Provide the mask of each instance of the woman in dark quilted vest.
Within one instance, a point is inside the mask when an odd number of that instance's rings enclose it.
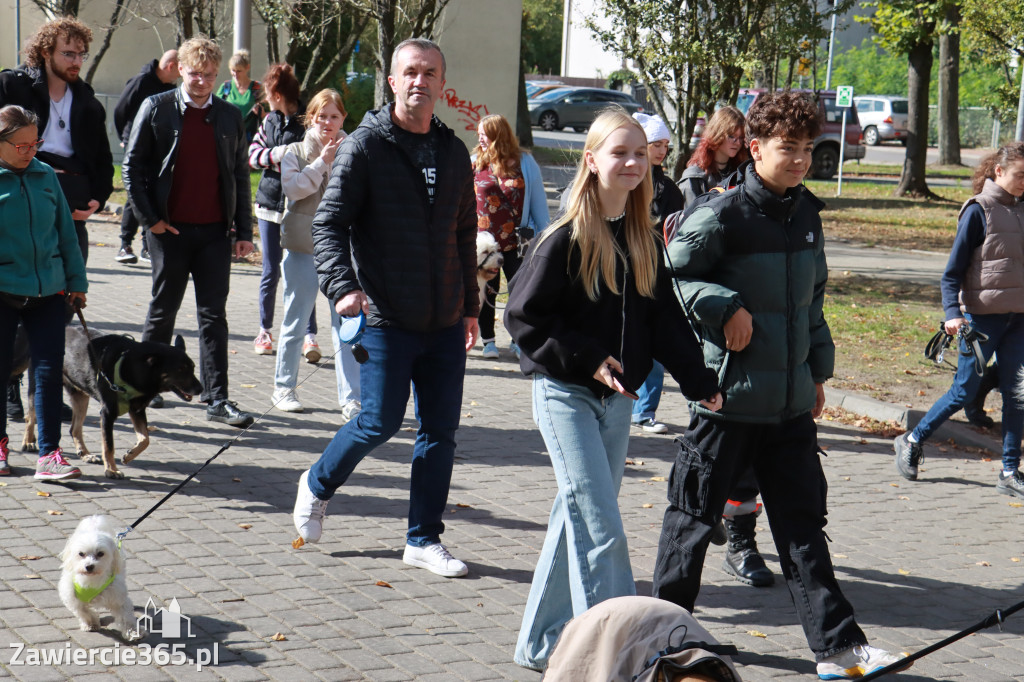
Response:
[[[285,196],[282,188],[280,164],[289,144],[302,140],[305,134],[300,99],[300,86],[291,66],[283,63],[270,66],[264,80],[267,103],[271,111],[264,119],[249,148],[249,166],[254,169],[263,169],[257,191],[254,210],[258,222],[262,257],[262,270],[258,303],[260,319],[260,329],[254,340],[254,351],[261,355],[273,354],[273,339],[270,330],[273,326],[277,289],[281,274],[281,225],[285,204]],[[315,312],[310,315],[303,352],[308,362],[318,362],[321,355],[316,339],[317,327]]]
[[[1004,146],[981,161],[974,175],[974,196],[965,203],[960,212],[955,240],[941,283],[945,333],[952,335],[964,334],[969,329],[975,334],[983,357],[978,367],[984,367],[994,352],[998,355],[999,384],[1002,394],[1002,469],[996,481],[996,490],[1003,494],[1024,498],[1024,477],[1019,470],[1024,414],[1017,392],[1019,374],[1024,366],[1024,211],[1018,198],[1024,193],[1024,142]],[[929,410],[913,430],[895,439],[896,464],[899,474],[906,479],[916,481],[923,452],[922,445],[942,423],[974,398],[981,380],[973,354],[968,354],[970,337],[961,336],[959,362],[952,386]]]

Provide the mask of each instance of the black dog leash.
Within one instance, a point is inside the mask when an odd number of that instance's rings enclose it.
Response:
[[[980,345],[990,340],[988,336],[965,322],[960,328],[955,337],[945,332],[944,324],[940,324],[939,330],[927,343],[924,353],[925,357],[931,360],[936,364],[943,364],[945,353],[951,346],[954,338],[963,340],[967,348],[965,355],[973,355],[975,372],[980,376],[984,376],[985,364]]]
[[[951,644],[977,631],[997,625],[1002,629],[1002,624],[1007,617],[1024,608],[1024,600],[1006,609],[996,611],[978,623],[934,644],[912,654],[892,664],[874,671],[858,679],[862,682],[868,682],[888,673],[900,670],[917,660]]]

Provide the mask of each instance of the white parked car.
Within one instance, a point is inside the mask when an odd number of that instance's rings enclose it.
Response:
[[[881,95],[862,95],[854,98],[862,128],[863,140],[865,144],[873,146],[887,140],[897,140],[906,146],[908,111],[908,101],[906,97]]]

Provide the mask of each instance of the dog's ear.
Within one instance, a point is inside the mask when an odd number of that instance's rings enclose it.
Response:
[[[173,344],[174,348],[184,351],[185,349],[185,343],[183,338],[181,335],[177,335]]]

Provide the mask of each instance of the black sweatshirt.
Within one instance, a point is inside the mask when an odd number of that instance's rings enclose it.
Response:
[[[683,393],[690,400],[708,399],[718,392],[718,376],[704,365],[702,351],[671,288],[671,283],[663,261],[658,262],[656,296],[653,300],[637,293],[633,273],[627,271],[621,258],[617,259],[616,276],[621,294],[615,296],[602,282],[597,302],[588,299],[579,275],[581,259],[579,249],[570,241],[571,225],[558,228],[533,246],[525,262],[510,284],[510,294],[504,317],[505,326],[521,350],[521,369],[527,376],[537,373],[590,388],[599,398],[612,395],[612,389],[592,377],[609,355],[618,359],[623,366],[626,387],[634,391],[642,385],[652,368],[652,358],[661,362],[680,385]],[[622,234],[623,220],[610,223],[622,251],[627,252]]]

